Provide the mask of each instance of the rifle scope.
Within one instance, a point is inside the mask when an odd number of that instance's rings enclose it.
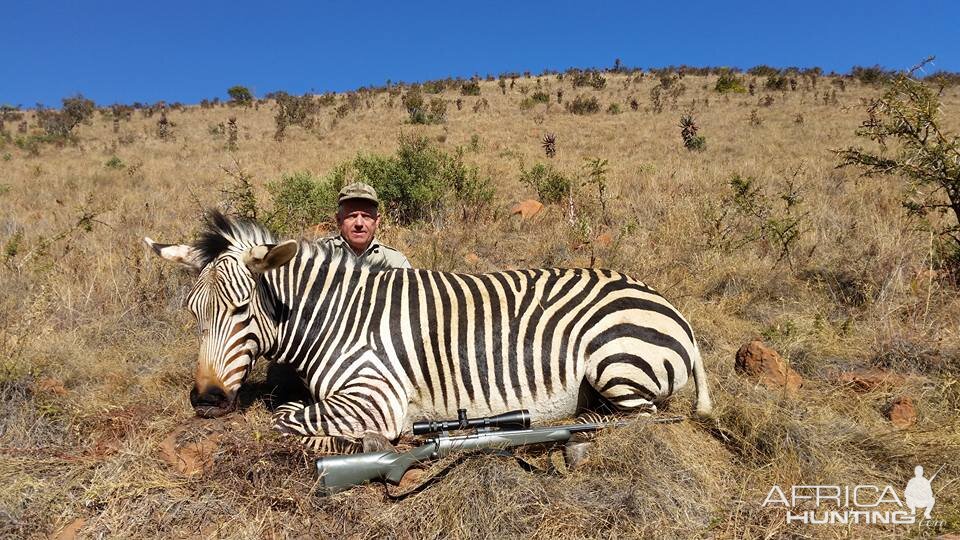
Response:
[[[476,428],[527,429],[531,423],[531,418],[528,410],[524,409],[516,410],[490,417],[468,418],[465,409],[458,409],[458,419],[442,421],[420,421],[413,424],[412,429],[413,435],[423,435],[442,431],[461,430]]]

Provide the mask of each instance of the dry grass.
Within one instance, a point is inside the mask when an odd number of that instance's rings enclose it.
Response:
[[[494,81],[480,83],[489,110],[473,113],[476,98],[448,90],[444,98],[465,100],[461,111],[450,105],[443,126],[410,126],[397,98],[380,93],[341,120],[327,107],[313,132],[290,126],[282,143],[274,141],[273,104],[247,110],[191,108],[166,115],[174,124],[172,141],[156,138],[156,120],[136,115],[115,134],[106,117],[80,127],[77,146],[42,147],[37,157],[5,144],[0,162],[0,284],[0,536],[44,537],[71,523],[88,537],[561,537],[841,537],[928,535],[932,530],[885,527],[802,527],[785,524],[783,513],[759,505],[771,486],[806,483],[904,485],[916,464],[943,469],[934,484],[941,531],[960,529],[960,503],[954,482],[960,475],[957,288],[930,275],[930,235],[901,211],[898,180],[860,180],[852,170],[836,170],[833,149],[856,143],[853,132],[864,116],[860,101],[879,92],[849,81],[837,104],[824,105],[825,77],[815,89],[773,94],[773,106],[758,107],[759,96],[715,94],[713,78],[685,77],[686,94],[660,115],[645,110],[653,77],[634,82],[610,74],[606,89],[594,92],[603,107],[619,102],[623,114],[572,115],[555,103],[522,110],[519,87],[503,96]],[[186,398],[195,354],[192,322],[182,309],[190,278],[150,257],[138,242],[144,234],[165,241],[191,238],[203,208],[219,204],[228,179],[220,167],[240,161],[266,202],[265,183],[300,169],[322,175],[359,152],[393,153],[399,132],[423,134],[450,151],[479,137],[479,151],[465,154],[497,185],[497,212],[482,224],[389,226],[382,235],[419,266],[463,271],[591,263],[626,271],[658,287],[690,317],[699,335],[717,407],[714,424],[637,425],[602,435],[588,465],[567,475],[532,474],[498,457],[471,457],[428,490],[399,502],[387,500],[379,486],[360,488],[326,500],[311,496],[313,481],[310,457],[269,431],[269,411],[251,386],[246,409],[217,421],[194,420]],[[791,178],[802,194],[803,232],[789,260],[777,261],[777,250],[756,242],[727,251],[707,247],[709,209],[730,192],[725,183],[734,174],[755,178],[774,202]],[[602,225],[590,192],[581,194],[586,228],[575,232],[558,206],[524,223],[507,215],[510,204],[533,195],[519,180],[519,164],[543,161],[540,139],[547,132],[557,134],[556,168],[578,176],[587,157],[609,159],[611,227]],[[733,354],[742,342],[762,333],[806,379],[798,395],[788,396],[748,383],[732,372]],[[836,379],[836,371],[880,366],[907,376],[901,385],[859,394]],[[886,403],[901,393],[912,396],[920,413],[916,427],[898,431],[882,415]],[[708,142],[704,152],[688,152],[679,138],[679,117],[693,111]],[[163,459],[171,440],[176,449],[194,448],[195,474]],[[238,151],[210,129],[234,114],[239,119]],[[561,87],[568,100],[582,91],[552,77],[542,80],[552,98]],[[946,111],[956,111],[960,98],[954,86],[943,97]],[[85,211],[97,214],[89,232],[76,224]],[[115,155],[127,166],[118,170],[104,166]],[[607,231],[612,243],[584,243]],[[749,124],[753,108],[764,118],[761,126]],[[252,381],[264,381],[267,369],[260,365]],[[686,411],[690,391],[673,408]],[[629,110],[631,96],[642,103],[639,111]],[[7,248],[22,233],[15,255]],[[518,79],[533,92],[534,79]]]

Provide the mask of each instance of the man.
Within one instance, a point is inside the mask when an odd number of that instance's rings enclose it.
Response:
[[[377,241],[374,237],[381,220],[378,209],[379,202],[375,188],[364,183],[356,182],[346,186],[339,192],[336,219],[341,235],[325,239],[336,249],[341,249],[345,254],[368,262],[372,265],[390,268],[411,268],[409,261],[402,253]]]

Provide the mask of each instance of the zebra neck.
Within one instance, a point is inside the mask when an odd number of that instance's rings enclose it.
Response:
[[[358,337],[366,334],[364,328],[374,317],[364,311],[372,304],[370,296],[376,289],[373,285],[378,275],[356,266],[350,261],[340,260],[333,263],[317,259],[297,261],[286,275],[282,274],[272,280],[276,290],[275,319],[276,337],[268,359],[280,363],[293,363],[302,376],[309,366],[340,355],[346,343],[353,341],[343,339],[348,336]]]

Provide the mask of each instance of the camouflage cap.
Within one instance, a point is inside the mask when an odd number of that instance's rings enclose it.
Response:
[[[379,205],[379,202],[376,190],[370,185],[360,182],[355,182],[346,186],[339,192],[338,199],[338,204],[339,204],[348,199],[361,199],[368,200]]]

